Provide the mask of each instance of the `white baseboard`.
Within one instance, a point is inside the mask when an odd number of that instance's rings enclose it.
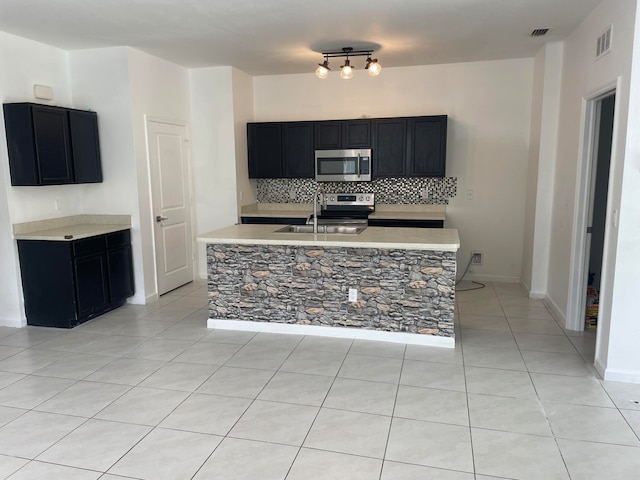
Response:
[[[606,367],[601,362],[599,359],[596,359],[594,363],[594,367],[597,372],[601,378],[605,378]]]
[[[605,368],[602,376],[604,380],[608,381],[612,381],[628,383],[640,384],[640,371],[636,370],[623,370],[619,369]]]
[[[22,328],[27,326],[26,319],[6,318],[0,318],[0,326],[3,326],[13,328]]]
[[[455,348],[455,339],[451,337],[444,337],[398,332],[391,332],[344,327],[333,327],[309,325],[287,324],[268,322],[259,322],[235,320],[215,319],[209,318],[207,324],[208,328],[215,328],[229,330],[235,330],[304,335],[373,340],[396,343],[451,348]]]
[[[558,306],[552,298],[545,296],[543,302],[550,311],[552,315],[553,315],[557,322],[564,326],[566,325],[566,318],[565,314]]]

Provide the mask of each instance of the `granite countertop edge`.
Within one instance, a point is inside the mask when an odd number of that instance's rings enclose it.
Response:
[[[131,228],[131,217],[127,215],[77,215],[68,217],[62,217],[18,224],[13,224],[14,239],[19,240],[71,241],[126,230]]]
[[[460,245],[457,229],[434,229],[383,227],[369,227],[358,235],[340,234],[281,233],[275,231],[283,227],[276,225],[246,225],[231,226],[218,230],[201,234],[196,237],[197,242],[211,244],[259,245],[312,246],[362,248],[374,248],[456,252]]]

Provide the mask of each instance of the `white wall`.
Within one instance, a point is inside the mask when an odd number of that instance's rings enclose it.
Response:
[[[110,48],[83,50],[70,52],[71,77],[74,103],[80,108],[90,108],[98,112],[104,182],[100,184],[83,186],[82,204],[84,213],[115,214],[128,214],[132,216],[132,245],[136,293],[130,302],[142,304],[157,297],[155,278],[155,259],[153,253],[153,232],[147,154],[145,115],[188,125],[190,121],[188,71],[184,68],[127,47]]]
[[[636,12],[636,0],[604,0],[565,41],[560,108],[557,157],[553,193],[552,230],[549,259],[548,298],[560,315],[567,315],[569,286],[571,280],[573,245],[577,203],[576,196],[577,181],[582,173],[581,140],[584,127],[584,100],[620,80],[621,87],[617,92],[615,120],[617,133],[613,146],[608,207],[608,228],[605,240],[605,264],[600,299],[600,321],[595,365],[608,377],[609,362],[615,358],[618,370],[630,369],[640,373],[640,361],[637,354],[637,346],[640,342],[637,308],[630,305],[638,290],[627,291],[629,286],[637,286],[637,272],[638,262],[637,249],[638,235],[630,244],[630,236],[637,231],[639,216],[637,212],[638,188],[625,182],[633,179],[633,157],[629,154],[637,151],[637,135],[630,135],[627,142],[627,121],[630,109],[630,90],[632,53]],[[595,60],[596,39],[609,25],[613,25],[613,44],[611,52],[599,60]],[[620,211],[620,231],[613,223],[614,211]],[[622,203],[623,191],[623,172],[625,176],[624,195],[631,203]],[[630,354],[627,342],[632,342],[635,350]],[[624,301],[622,295],[629,295]]]
[[[484,266],[474,268],[469,278],[482,278],[492,280],[519,281],[521,273],[526,179],[528,158],[533,80],[533,58],[501,61],[384,69],[379,77],[369,77],[362,69],[356,70],[353,80],[343,81],[335,71],[325,80],[320,80],[312,73],[300,75],[263,76],[254,78],[254,112],[256,121],[304,120],[448,114],[447,176],[458,177],[458,194],[447,207],[447,227],[459,228],[461,247],[458,257],[461,266],[469,261],[471,249],[484,252]],[[466,200],[466,190],[474,190],[474,200]]]
[[[621,184],[619,209],[620,213],[618,235],[614,245],[609,248],[616,248],[617,255],[613,283],[615,287],[612,297],[611,319],[608,348],[600,348],[598,361],[605,367],[604,378],[608,380],[630,381],[640,384],[640,356],[637,349],[640,344],[640,318],[637,299],[640,291],[640,120],[640,8],[635,13],[635,30],[633,38],[633,67],[629,81],[629,111],[626,140],[624,146],[624,165],[616,171],[615,185]],[[630,5],[626,11],[627,16],[633,18]]]
[[[254,100],[253,95],[253,77],[237,69],[232,70],[234,117],[234,122],[236,153],[237,202],[239,206],[252,204],[256,202],[256,180],[249,180],[248,165],[247,138],[246,123],[253,121],[254,116],[253,107]]]
[[[532,298],[542,298],[546,297],[549,262],[549,255],[551,232],[551,222],[554,176],[554,168],[556,159],[562,68],[563,43],[551,43],[544,46],[535,59],[534,88],[529,165],[527,176],[527,204],[525,212],[525,231],[524,235],[522,283]]]
[[[153,245],[154,225],[147,148],[146,123],[145,118],[166,121],[190,127],[190,94],[188,69],[128,47],[128,63],[132,105],[131,113],[135,158],[135,169],[137,181],[136,192],[137,192],[141,238],[140,252],[144,277],[144,288],[147,300],[157,298],[155,259]]]
[[[103,183],[74,187],[84,191],[82,205],[84,213],[131,215],[132,250],[135,288],[135,296],[129,301],[139,304],[145,303],[144,272],[142,258],[142,243],[138,203],[132,115],[132,103],[128,54],[126,46],[100,49],[78,50],[69,53],[74,105],[78,108],[91,109],[97,112],[98,116],[103,179]]]
[[[195,227],[196,233],[203,233],[236,223],[238,217],[236,181],[236,136],[234,114],[234,75],[232,67],[215,67],[190,70],[189,74],[191,93],[192,131],[192,163],[193,167],[196,199],[196,218]],[[204,244],[198,244],[198,270],[201,278],[206,278],[206,257]],[[240,159],[246,162],[246,155]]]
[[[25,324],[19,266],[16,245],[12,235],[12,224],[60,216],[72,215],[81,212],[80,193],[71,186],[15,187],[10,186],[10,178],[6,143],[3,139],[0,143],[0,293],[0,324],[12,326],[21,326]],[[2,63],[0,70],[0,99],[2,103],[26,101],[66,106],[71,106],[71,100],[67,54],[62,50],[36,42],[0,32],[0,56]],[[44,84],[52,87],[54,91],[54,100],[50,102],[42,102],[33,98],[33,84]],[[63,212],[56,212],[54,206],[55,199],[61,200]],[[4,132],[4,116],[0,120],[0,131]]]

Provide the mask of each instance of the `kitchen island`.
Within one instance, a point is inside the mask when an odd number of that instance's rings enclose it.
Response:
[[[198,236],[197,240],[207,244],[209,307],[208,327],[360,338],[449,347],[454,347],[454,328],[453,324],[455,296],[456,252],[460,245],[456,229],[436,229],[369,227],[358,235],[277,232],[283,228],[277,225],[235,225]]]

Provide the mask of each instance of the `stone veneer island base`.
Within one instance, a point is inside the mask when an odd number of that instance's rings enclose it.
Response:
[[[275,225],[237,225],[199,236],[198,240],[207,243],[209,305],[209,327],[218,328],[359,338],[448,347],[454,347],[454,313],[456,262],[455,253],[459,245],[457,231],[448,229],[417,229],[369,227],[360,235],[339,235],[278,233]],[[357,301],[349,301],[349,289],[356,288],[358,295]]]

